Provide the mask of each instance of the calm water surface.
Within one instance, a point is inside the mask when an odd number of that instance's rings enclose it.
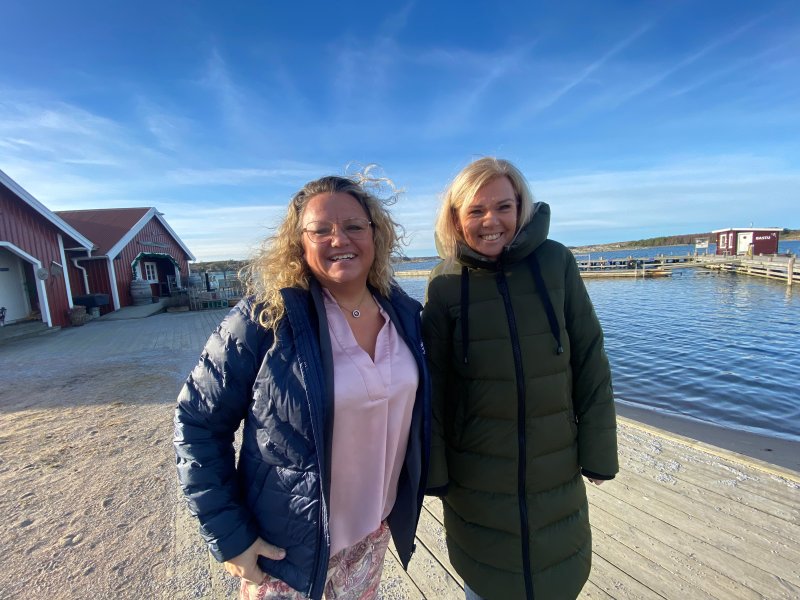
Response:
[[[694,269],[679,269],[669,278],[647,279],[586,279],[585,283],[605,332],[607,352],[612,365],[615,394],[618,402],[683,416],[738,430],[745,430],[800,442],[800,287],[789,287],[785,283],[732,274],[706,274]],[[398,278],[400,283],[411,296],[423,300],[426,278]],[[430,268],[418,263],[414,268]]]

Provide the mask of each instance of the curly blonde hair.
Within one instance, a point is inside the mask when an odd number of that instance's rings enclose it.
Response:
[[[245,282],[248,295],[255,296],[257,314],[253,316],[265,328],[277,331],[277,324],[285,314],[285,306],[280,290],[289,287],[309,289],[312,274],[304,259],[302,217],[308,201],[319,194],[345,193],[350,195],[362,206],[372,224],[374,248],[374,260],[368,274],[368,283],[383,295],[388,295],[393,279],[392,256],[400,256],[400,245],[403,239],[403,228],[392,219],[387,207],[395,202],[399,193],[390,179],[371,175],[375,165],[370,165],[354,175],[340,176],[326,176],[309,182],[292,197],[285,217],[274,233],[263,240],[259,248],[242,271],[241,277]]]
[[[521,171],[507,160],[493,157],[485,157],[474,161],[459,172],[446,189],[436,222],[435,231],[439,243],[440,255],[446,265],[450,265],[457,259],[459,243],[466,243],[463,234],[457,229],[458,213],[462,206],[472,201],[479,190],[496,178],[505,176],[509,179],[519,204],[516,233],[529,222],[535,211],[534,198]]]

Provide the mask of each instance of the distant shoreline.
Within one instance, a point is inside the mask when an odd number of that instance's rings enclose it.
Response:
[[[602,252],[634,250],[640,250],[648,248],[665,248],[683,246],[688,244],[675,244],[652,246],[620,246],[614,242],[614,244],[596,245],[573,247],[567,247],[575,254],[582,254]],[[440,260],[440,256],[427,256],[423,257],[403,257],[393,262],[404,264],[427,262],[434,260]]]
[[[600,252],[621,251],[628,251],[641,250],[651,248],[666,248],[691,245],[692,244],[663,244],[651,246],[652,245],[626,245],[618,243],[611,243],[609,244],[602,244],[582,246],[570,246],[569,249],[575,254]]]
[[[640,244],[628,241],[626,242],[616,242],[604,244],[594,244],[579,246],[567,246],[575,254],[581,254],[616,251],[633,251],[651,248],[663,248],[692,245],[691,243]],[[248,260],[231,260],[207,261],[199,261],[192,263],[192,270],[200,272],[204,271],[215,272],[228,271],[237,272],[246,264]],[[412,257],[404,256],[395,260],[396,263],[417,263],[440,259],[440,256]],[[800,230],[791,230],[791,233],[780,235],[780,242],[789,242],[800,241]],[[703,234],[698,234],[698,237],[703,237]],[[710,237],[706,233],[704,237]]]
[[[633,244],[629,242],[614,242],[616,243],[585,245],[583,246],[567,246],[575,254],[580,254],[623,251],[635,251],[644,250],[650,248],[665,248],[687,246],[694,245],[687,243],[664,244],[650,245],[643,245]],[[408,263],[425,262],[433,260],[439,260],[440,256],[428,256],[424,257],[402,257],[395,262]],[[800,234],[780,237],[780,242],[789,242],[800,241]]]

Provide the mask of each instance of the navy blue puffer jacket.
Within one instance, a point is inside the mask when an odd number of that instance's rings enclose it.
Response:
[[[245,299],[232,310],[209,339],[199,361],[179,394],[175,417],[175,444],[179,479],[191,511],[199,519],[201,532],[216,559],[224,562],[247,549],[258,536],[288,552],[283,560],[258,559],[261,569],[311,598],[321,598],[327,571],[330,543],[328,522],[331,433],[334,415],[332,351],[320,286],[313,280],[310,291],[292,288],[282,290],[287,312],[279,324],[277,337],[253,320],[253,299]],[[413,541],[423,498],[428,465],[430,434],[430,387],[420,330],[420,305],[395,286],[387,299],[372,291],[415,357],[420,375],[404,466],[399,479],[397,497],[387,521],[402,563],[406,568],[414,548]],[[233,446],[234,434],[244,419],[242,446],[237,466]]]

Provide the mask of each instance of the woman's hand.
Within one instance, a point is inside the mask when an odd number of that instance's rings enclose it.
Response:
[[[286,554],[285,550],[272,545],[268,543],[259,537],[255,541],[250,547],[239,555],[229,560],[224,562],[224,567],[228,573],[232,575],[259,585],[264,579],[265,573],[258,567],[257,560],[260,555],[275,560],[280,560],[284,558]]]
[[[602,484],[606,480],[591,478],[592,477],[587,477],[588,480],[594,484],[598,486]]]

